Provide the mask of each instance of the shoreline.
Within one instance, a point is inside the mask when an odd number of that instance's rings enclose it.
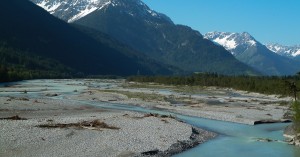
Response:
[[[250,125],[269,123],[286,122],[290,122],[290,120],[284,117],[285,113],[289,110],[289,103],[291,99],[290,97],[282,97],[275,95],[267,95],[224,88],[217,88],[211,87],[199,89],[200,94],[194,93],[184,92],[179,89],[183,87],[174,87],[158,85],[158,87],[153,88],[153,84],[148,85],[148,89],[146,84],[132,83],[123,83],[117,87],[110,87],[99,90],[91,88],[88,90],[93,94],[85,95],[86,99],[113,103],[128,104],[141,107],[161,109],[185,115],[217,120],[232,122]],[[136,86],[142,86],[142,88],[133,88]]]
[[[197,129],[190,125],[179,121],[171,117],[157,116],[153,116],[142,113],[127,111],[100,109],[102,108],[86,105],[76,105],[67,103],[61,100],[20,98],[13,99],[6,97],[0,97],[0,102],[7,103],[0,107],[0,123],[1,127],[0,144],[0,156],[57,156],[71,155],[74,156],[98,156],[99,152],[103,156],[116,156],[120,157],[133,156],[142,156],[152,151],[157,151],[154,156],[168,156],[179,153],[183,151],[196,146],[215,137],[214,133],[200,129]],[[39,128],[38,125],[47,125],[54,126],[60,124],[73,124],[93,121],[98,119],[110,126],[120,128],[115,130],[102,128],[84,127],[77,128],[77,126],[68,128]],[[17,115],[21,120],[11,120],[2,118],[11,118]],[[84,142],[80,145],[78,142]],[[4,110],[5,105],[8,107]]]
[[[216,133],[210,132],[196,127],[192,126],[192,133],[189,140],[184,141],[180,141],[171,145],[168,150],[163,151],[155,150],[147,152],[144,152],[139,155],[135,156],[136,157],[152,156],[161,157],[166,157],[178,154],[183,152],[189,149],[193,148],[218,136]],[[206,136],[200,136],[204,134],[206,134]]]
[[[184,128],[182,139],[173,140],[166,137],[178,137],[175,135],[166,136],[168,131],[152,134],[157,138],[150,141],[140,134],[140,139],[144,139],[144,147],[140,147],[132,151],[128,148],[113,143],[107,145],[114,145],[121,148],[116,150],[101,144],[102,151],[106,153],[106,156],[115,156],[109,153],[118,153],[118,157],[137,156],[149,153],[155,156],[166,156],[180,152],[193,147],[217,136],[216,134],[200,129],[199,138],[189,138],[194,136],[192,130],[197,130],[196,128],[192,129],[193,126],[181,123],[174,119],[165,119],[161,117],[150,116],[145,118],[145,114],[118,110],[107,110],[88,105],[84,105],[80,103],[85,101],[90,102],[103,102],[129,105],[166,110],[180,114],[224,121],[253,125],[258,121],[263,122],[276,122],[281,120],[288,107],[281,104],[282,101],[288,101],[289,98],[280,98],[276,96],[270,96],[254,93],[250,93],[228,89],[215,89],[213,88],[201,89],[204,94],[200,95],[169,90],[162,87],[156,88],[132,88],[122,80],[80,80],[34,80],[19,84],[18,83],[7,86],[1,87],[0,102],[4,105],[0,107],[0,118],[5,118],[18,115],[22,118],[29,118],[29,123],[31,114],[41,118],[34,121],[35,126],[41,122],[48,123],[49,117],[52,117],[50,122],[71,123],[77,123],[83,121],[100,119],[107,124],[119,128],[127,128],[129,124],[134,126],[137,119],[142,120],[146,120],[145,124],[138,124],[146,131],[153,127],[162,126],[153,130],[158,131],[167,127]],[[96,135],[85,132],[90,131],[95,132],[94,128],[89,128],[80,131],[76,130],[64,132],[63,140],[66,136],[75,137],[73,132],[77,134],[76,138],[85,137],[89,139]],[[116,115],[122,123],[106,121],[105,115],[109,117]],[[26,129],[32,132],[44,132],[31,125],[23,125]],[[159,137],[161,134],[165,138],[170,140],[166,147],[166,141],[161,142]],[[126,141],[134,143],[128,144],[138,146],[140,142],[139,138],[132,141]],[[140,128],[135,125],[136,129],[124,133],[136,137],[129,132],[135,132]],[[41,137],[35,140],[41,142],[45,142],[48,138]],[[6,93],[13,93],[14,96],[4,97]],[[11,145],[12,149],[11,153],[19,149]],[[181,130],[172,128],[172,132],[177,132]],[[106,130],[103,132],[108,132],[112,131],[117,133],[117,130]],[[14,121],[8,121],[9,125],[14,125]],[[0,143],[8,143],[1,138]],[[61,119],[63,117],[70,119],[65,121]],[[50,130],[45,129],[48,134],[52,133]],[[118,140],[124,140],[124,137],[119,137]],[[133,116],[126,117],[126,114],[130,115],[133,114]],[[8,120],[0,120],[1,123]],[[17,129],[11,129],[12,133],[14,130],[18,131]],[[91,148],[92,152],[97,148]],[[80,100],[78,101],[69,101],[67,100]],[[31,148],[36,149],[37,145]],[[91,154],[93,157],[98,155]],[[106,133],[110,136],[113,134]],[[230,93],[229,97],[226,93]],[[235,97],[231,95],[239,95]],[[85,146],[81,146],[88,150]],[[71,154],[74,152],[66,152]],[[104,117],[101,118],[102,113]]]

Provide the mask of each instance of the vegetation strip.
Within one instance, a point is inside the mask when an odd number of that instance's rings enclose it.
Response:
[[[94,120],[92,121],[86,121],[75,123],[61,124],[57,123],[59,124],[46,124],[38,125],[35,127],[46,128],[91,128],[91,129],[93,128],[98,129],[98,130],[102,128],[109,129],[117,130],[121,128],[110,126],[104,122],[103,122],[99,120]]]
[[[127,78],[127,82],[135,81],[133,82],[156,83],[167,85],[175,85],[177,86],[182,85],[186,85],[192,88],[196,86],[205,87],[210,87],[210,86],[226,88],[233,88],[233,89],[259,93],[266,94],[276,94],[284,96],[291,96],[291,84],[294,83],[298,87],[300,87],[300,76],[285,76],[281,77],[277,76],[230,76],[207,73],[202,74],[196,74],[189,76],[135,76]]]

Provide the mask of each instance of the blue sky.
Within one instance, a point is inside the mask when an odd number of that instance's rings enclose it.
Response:
[[[176,24],[183,24],[189,26],[203,34],[210,31],[244,32],[248,32],[252,35],[259,41],[263,43],[277,43],[285,45],[293,45],[300,44],[300,0],[143,0],[151,9],[165,14],[171,18]]]

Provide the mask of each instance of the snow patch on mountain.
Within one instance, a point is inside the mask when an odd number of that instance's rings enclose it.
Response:
[[[296,53],[295,52],[293,56],[297,56],[300,55],[300,48]]]
[[[67,1],[63,0],[31,0],[31,1],[44,9],[55,16],[56,16],[68,22],[73,22],[97,10],[100,10],[109,5],[112,4],[112,6],[116,6],[111,2],[114,0],[71,0]]]
[[[73,22],[83,17],[84,17],[89,14],[97,10],[101,10],[102,9],[106,6],[112,3],[110,2],[112,1],[109,1],[100,6],[94,5],[88,5],[87,4],[86,8],[79,13],[74,16],[68,20],[69,23]],[[96,4],[94,3],[98,0],[93,0],[93,3]]]
[[[85,8],[85,10],[83,10],[79,13],[74,16],[70,19],[67,21],[70,23],[79,19],[87,15],[96,10],[97,10],[97,7],[95,7],[87,8],[89,7]]]
[[[61,6],[62,3],[60,2],[54,2],[53,5],[48,5],[47,1],[42,1],[39,3],[37,3],[37,5],[48,11],[50,14],[53,14],[56,9]]]
[[[209,32],[205,34],[204,37],[205,38],[214,42],[222,46],[234,55],[241,53],[241,49],[244,50],[244,51],[250,47],[254,46],[258,43],[248,32],[239,33],[221,32]],[[238,49],[240,50],[235,50]]]
[[[172,22],[170,18],[149,8],[147,5],[140,0],[67,0],[69,1],[63,0],[30,0],[34,3],[41,7],[47,11],[51,14],[61,19],[70,23],[74,22],[90,14],[95,11],[104,9],[110,6],[114,7],[118,6],[122,6],[124,10],[121,11],[131,16],[141,16],[150,17],[167,20],[167,21]],[[134,6],[138,6],[138,11],[133,11]]]
[[[276,53],[280,55],[285,56],[291,58],[295,57],[300,55],[300,45],[290,46],[286,46],[278,44],[266,44],[267,48]]]
[[[236,48],[237,44],[234,39],[230,39],[231,35],[228,36],[215,38],[214,41],[215,42],[216,42],[221,45],[225,47],[227,50],[231,50]]]

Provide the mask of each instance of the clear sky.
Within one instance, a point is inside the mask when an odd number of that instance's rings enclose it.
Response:
[[[293,45],[300,44],[300,0],[143,0],[151,9],[165,14],[171,18],[176,24],[183,24],[189,26],[203,34],[212,31],[241,32],[248,32],[258,40],[263,43],[277,43],[285,45]]]

